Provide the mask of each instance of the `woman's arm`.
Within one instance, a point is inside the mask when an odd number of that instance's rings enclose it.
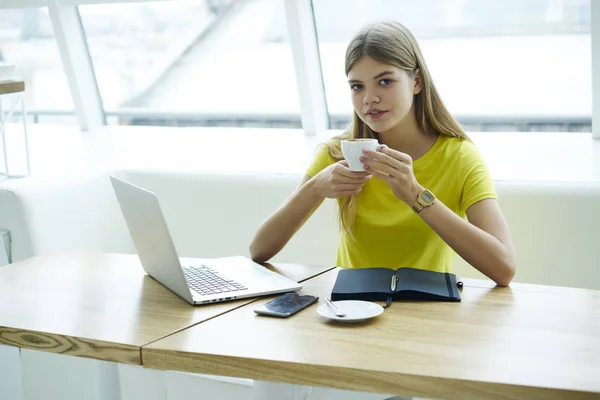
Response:
[[[451,247],[466,261],[475,268],[501,286],[506,286],[510,283],[516,272],[516,255],[509,229],[497,200],[493,199],[480,200],[467,209],[467,221],[460,217],[437,199],[433,205],[422,210],[419,214],[426,223]]]
[[[303,179],[297,188],[275,212],[261,224],[250,245],[250,252],[252,260],[258,263],[262,263],[267,261],[278,253],[318,208],[324,199],[319,193],[309,175],[305,175]]]
[[[510,283],[516,271],[516,255],[508,227],[498,202],[494,199],[486,199],[475,203],[466,210],[468,221],[460,217],[437,199],[431,206],[421,210],[419,214],[426,223],[451,247],[467,262],[501,286],[505,286]],[[363,158],[366,170],[386,181],[395,195],[411,207],[416,202],[418,194],[424,189],[415,179],[412,167],[412,159],[408,155],[386,147],[378,151],[365,150],[364,154],[372,159]]]
[[[261,224],[250,246],[250,251],[253,261],[260,263],[266,262],[278,253],[305,222],[316,210],[325,198],[337,198],[350,196],[359,192],[367,181],[371,179],[371,175],[365,172],[354,172],[349,169],[346,160],[341,160],[324,168],[312,178],[308,175],[305,175],[299,186],[288,198],[283,205]]]

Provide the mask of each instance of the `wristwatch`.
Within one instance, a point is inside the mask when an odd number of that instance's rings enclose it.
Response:
[[[412,207],[413,211],[418,214],[421,210],[434,204],[436,197],[430,190],[426,189],[421,191],[417,197],[416,201]]]

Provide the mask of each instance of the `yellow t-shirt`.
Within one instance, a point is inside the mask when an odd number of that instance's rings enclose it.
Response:
[[[337,266],[348,268],[383,267],[393,268],[410,267],[443,272],[451,272],[451,262],[455,253],[428,224],[406,204],[396,197],[386,182],[374,176],[363,188],[359,194],[355,221],[352,229],[355,240],[351,238],[344,230],[341,234],[337,255]],[[466,218],[466,210],[473,204],[486,198],[496,198],[495,188],[484,160],[473,143],[467,140],[440,135],[431,149],[423,156],[413,162],[413,171],[418,182],[424,187],[432,191],[439,200],[462,218]],[[321,146],[307,170],[308,175],[313,177],[323,169],[335,162],[329,155],[326,146]],[[344,199],[338,199],[340,206]]]

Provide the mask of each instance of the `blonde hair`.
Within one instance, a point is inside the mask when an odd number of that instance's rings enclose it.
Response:
[[[345,63],[345,72],[347,76],[355,63],[365,56],[369,57],[379,62],[391,65],[404,70],[414,75],[418,69],[421,76],[422,87],[420,92],[414,96],[414,110],[417,123],[420,129],[427,134],[439,134],[464,139],[470,139],[445,107],[436,89],[422,55],[421,50],[416,40],[410,31],[400,23],[392,21],[385,21],[367,25],[350,42],[346,50]],[[353,113],[352,124],[342,135],[333,138],[325,143],[331,157],[336,161],[342,161],[341,140],[352,138],[378,138],[377,134],[362,121],[355,111]],[[357,204],[357,195],[352,195],[341,200],[339,208],[340,227],[352,236],[352,227],[354,223]]]

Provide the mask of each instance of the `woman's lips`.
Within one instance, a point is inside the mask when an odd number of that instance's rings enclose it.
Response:
[[[367,117],[371,118],[372,119],[377,119],[381,117],[382,116],[388,112],[386,111],[377,111],[375,112],[371,112],[367,113]]]

